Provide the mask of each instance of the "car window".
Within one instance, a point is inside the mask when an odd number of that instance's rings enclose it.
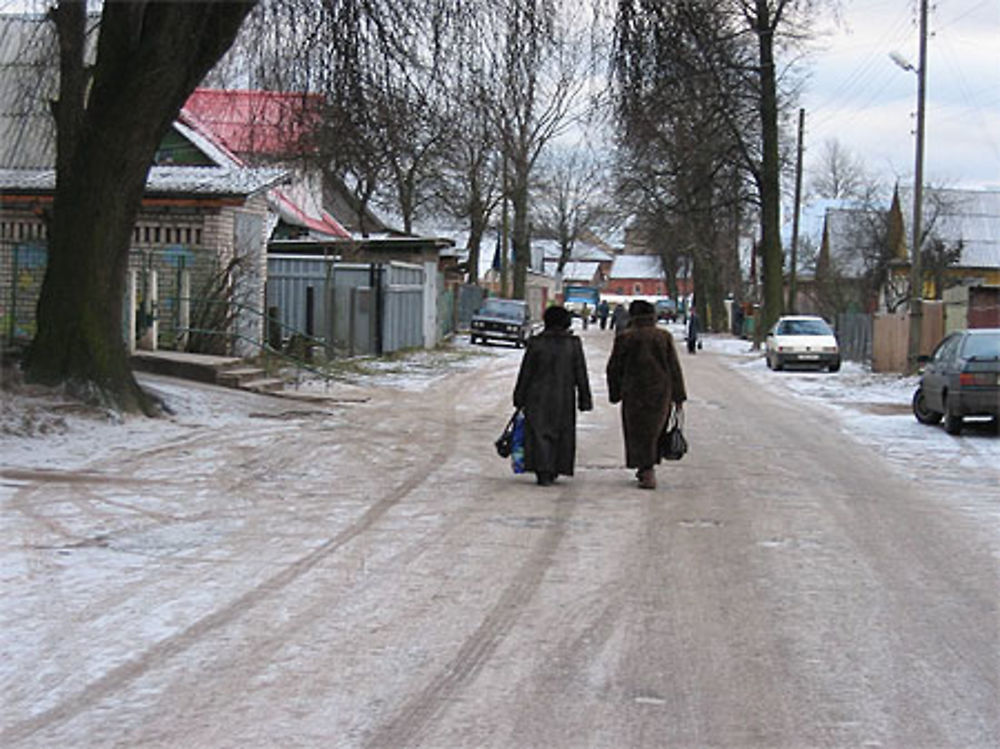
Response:
[[[809,335],[813,336],[824,335],[834,335],[829,326],[823,320],[785,320],[780,323],[777,332],[780,335]]]
[[[956,335],[952,335],[943,340],[939,345],[933,356],[934,362],[947,362],[953,359],[957,350],[960,340],[960,336]]]
[[[996,358],[1000,357],[1000,334],[980,334],[967,336],[961,353],[964,358]]]
[[[499,317],[513,319],[524,319],[525,315],[525,306],[521,303],[505,300],[489,299],[485,303],[482,309],[482,313]]]

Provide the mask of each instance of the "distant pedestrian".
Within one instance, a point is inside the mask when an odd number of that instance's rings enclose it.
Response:
[[[545,310],[543,332],[528,339],[513,395],[514,406],[523,409],[525,417],[525,470],[536,472],[537,484],[544,486],[551,485],[559,475],[572,476],[574,472],[576,411],[590,411],[593,406],[582,342],[570,331],[572,316],[563,306],[552,306]]]
[[[623,304],[618,303],[615,308],[612,315],[611,326],[615,331],[616,336],[624,332],[629,322],[629,315],[628,311]]]
[[[610,403],[623,403],[621,408],[627,468],[635,468],[640,488],[652,489],[656,487],[655,465],[660,462],[659,439],[667,424],[672,408],[680,410],[686,398],[686,388],[673,338],[669,331],[656,325],[655,308],[648,301],[636,300],[629,306],[630,322],[628,329],[616,337],[606,370]]]
[[[606,329],[610,312],[610,306],[607,300],[601,300],[598,305],[597,311],[601,330],[605,330]]]
[[[700,329],[700,321],[696,311],[693,306],[687,323],[686,339],[687,349],[691,354],[695,353],[698,343],[698,337]]]

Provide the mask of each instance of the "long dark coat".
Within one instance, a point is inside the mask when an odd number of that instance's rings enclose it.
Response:
[[[513,396],[514,406],[524,409],[525,416],[525,467],[527,471],[544,472],[562,475],[574,475],[576,407],[583,411],[592,410],[593,404],[581,340],[569,331],[546,329],[543,333],[528,339],[526,350],[522,360]]]
[[[622,416],[626,455],[626,465],[631,468],[648,468],[660,462],[657,443],[670,415],[671,404],[682,404],[687,398],[683,376],[673,338],[669,331],[656,326],[655,316],[647,315],[632,317],[630,325],[621,335],[616,337],[606,371],[610,402],[615,403],[622,402]]]

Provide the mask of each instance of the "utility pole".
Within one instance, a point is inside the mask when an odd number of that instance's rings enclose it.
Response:
[[[911,374],[918,370],[918,358],[921,352],[923,277],[921,257],[922,231],[923,173],[926,72],[927,60],[927,26],[928,4],[927,0],[920,0],[919,33],[919,59],[916,71],[918,80],[915,167],[910,286],[910,325],[908,349],[908,369]]]
[[[510,261],[509,256],[509,225],[508,202],[508,177],[507,156],[505,151],[502,161],[502,206],[501,229],[501,265],[500,294],[501,298],[509,298],[509,285],[508,278]]]
[[[789,294],[787,308],[790,314],[796,314],[797,276],[797,255],[801,201],[803,162],[803,148],[805,112],[804,108],[800,108],[799,113],[795,191],[794,198],[793,231],[791,242],[791,264],[789,284]]]

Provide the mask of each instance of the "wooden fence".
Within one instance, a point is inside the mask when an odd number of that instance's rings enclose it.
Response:
[[[876,372],[907,372],[907,363],[910,317],[908,311],[900,313],[879,313],[874,316],[872,336],[872,370]],[[944,303],[925,300],[922,305],[921,355],[930,355],[945,333]]]

